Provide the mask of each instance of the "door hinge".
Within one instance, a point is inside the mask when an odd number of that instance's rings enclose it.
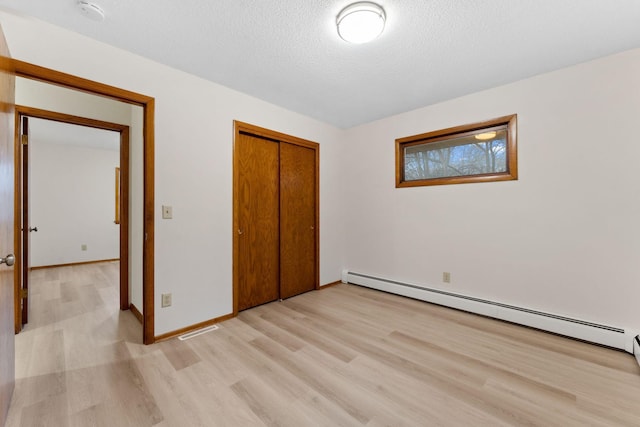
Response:
[[[21,289],[20,292],[21,299],[27,299],[28,297],[28,289]]]
[[[23,135],[25,134],[21,135],[21,144],[24,145],[28,145],[28,139],[29,141],[28,135]]]

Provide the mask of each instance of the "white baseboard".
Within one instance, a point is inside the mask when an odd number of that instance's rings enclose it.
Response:
[[[634,341],[638,331],[626,331],[622,328],[597,323],[510,305],[502,303],[425,287],[367,275],[344,270],[342,276],[342,281],[437,304],[519,324],[570,337],[623,350],[635,354],[636,358],[640,358],[640,351],[637,347],[640,343]]]

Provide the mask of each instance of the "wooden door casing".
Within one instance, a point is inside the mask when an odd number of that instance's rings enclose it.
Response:
[[[29,255],[30,245],[30,216],[29,193],[29,152],[30,148],[29,143],[29,118],[25,116],[21,116],[21,138],[20,138],[22,157],[22,164],[20,177],[22,181],[22,207],[21,211],[22,217],[21,225],[22,229],[22,249],[20,266],[22,271],[21,292],[17,296],[16,304],[20,310],[20,317],[19,326],[17,320],[16,330],[22,329],[22,326],[28,323],[29,303],[29,287],[28,283],[29,277],[30,259]]]
[[[236,148],[239,161],[238,180],[238,194],[239,214],[237,231],[239,247],[238,267],[240,272],[238,284],[238,311],[269,302],[279,298],[279,182],[278,172],[279,168],[278,142],[241,133],[236,141]]]
[[[15,245],[14,235],[15,221],[15,207],[14,126],[15,80],[10,60],[8,47],[1,28],[0,29],[0,257],[5,257],[10,254],[19,255],[14,253]],[[14,268],[1,263],[0,268],[0,426],[5,424],[6,417],[13,392],[15,380],[14,294],[15,272]]]
[[[154,257],[155,249],[155,217],[154,213],[155,205],[155,151],[155,98],[94,81],[89,80],[18,60],[10,59],[11,67],[17,77],[37,80],[42,82],[80,91],[142,107],[143,111],[143,214],[143,231],[144,237],[143,244],[142,267],[143,305],[142,309],[143,325],[143,344],[151,344],[155,342],[155,308],[154,292],[155,262]]]
[[[315,165],[316,160],[315,151],[307,147],[281,142],[280,148],[280,294],[282,299],[287,298],[315,289],[316,277],[316,269],[315,254],[316,241],[315,226],[316,222]]]

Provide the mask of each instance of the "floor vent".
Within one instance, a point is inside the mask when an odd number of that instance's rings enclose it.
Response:
[[[511,322],[615,348],[632,353],[636,334],[630,334],[622,328],[559,315],[474,297],[387,279],[349,271],[343,271],[342,282],[359,285],[408,297]],[[635,356],[640,357],[640,349]]]
[[[215,330],[219,329],[220,328],[216,325],[212,325],[201,329],[184,334],[178,337],[178,339],[183,341]]]

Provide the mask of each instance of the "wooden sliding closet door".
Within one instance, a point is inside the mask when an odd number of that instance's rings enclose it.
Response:
[[[279,299],[279,233],[279,142],[242,133],[236,137],[237,179],[236,185],[237,209],[238,256],[236,261],[238,265],[237,291],[238,311]]]
[[[290,297],[318,288],[318,169],[319,147],[316,143],[243,123],[235,121],[234,172],[234,313],[245,309],[276,300]]]
[[[281,142],[280,149],[280,298],[286,298],[315,289],[316,277],[316,234],[315,230],[316,216],[316,163],[316,151],[308,147]]]

